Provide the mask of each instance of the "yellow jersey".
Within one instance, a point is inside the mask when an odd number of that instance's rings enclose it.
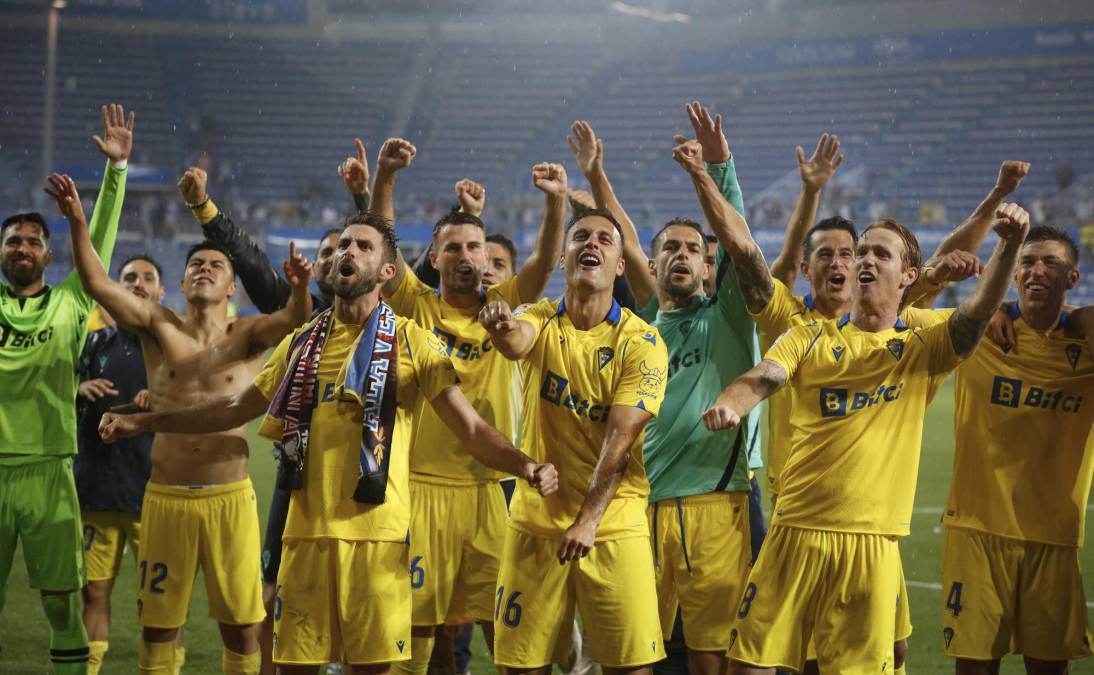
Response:
[[[764,358],[780,365],[790,377],[784,388],[790,391],[790,452],[780,480],[782,487],[771,524],[856,533],[896,535],[908,535],[917,475],[923,423],[926,407],[945,378],[961,361],[953,348],[946,322],[923,329],[909,328],[899,319],[895,327],[877,332],[859,331],[846,315],[838,320],[827,320],[792,328],[777,340]]]
[[[759,330],[762,351],[767,352],[777,337],[793,327],[827,319],[816,307],[811,294],[796,297],[782,281],[774,279],[774,293],[767,305],[758,313],[752,314]],[[793,429],[790,422],[790,393],[784,389],[777,392],[766,400],[766,414],[765,441],[767,449],[767,490],[776,497],[781,491],[780,476],[788,456]],[[951,312],[911,307],[905,307],[900,315],[905,324],[911,327],[924,328],[947,319]]]
[[[505,300],[512,308],[521,304],[515,278],[483,290],[481,305],[471,309],[455,308],[444,301],[437,290],[421,282],[408,266],[398,289],[386,300],[398,315],[410,318],[442,340],[458,375],[461,389],[480,416],[513,442],[519,424],[520,388],[516,365],[499,354],[494,348],[485,329],[478,321],[479,308],[488,301]],[[471,485],[505,478],[505,474],[476,462],[425,401],[414,412],[415,422],[411,438],[411,472],[430,481],[453,485]]]
[[[457,383],[456,373],[441,341],[410,320],[397,316],[396,325],[398,343],[396,420],[391,443],[385,503],[373,506],[352,500],[358,479],[363,409],[356,399],[339,388],[364,326],[341,323],[334,317],[321,355],[318,371],[317,403],[312,414],[310,436],[303,472],[304,487],[293,491],[283,535],[286,540],[333,538],[345,540],[406,541],[410,524],[409,453],[413,412],[439,395],[446,388]],[[271,401],[287,370],[287,351],[296,332],[282,340],[255,380],[255,386]],[[267,416],[260,427],[260,434],[277,442],[282,438],[282,422]]]
[[[537,332],[533,347],[522,362],[525,368],[524,413],[521,437],[523,451],[538,462],[553,462],[559,473],[559,490],[545,499],[523,482],[518,483],[511,507],[511,523],[517,529],[537,536],[558,537],[573,523],[585,499],[606,436],[608,415],[613,406],[638,407],[656,416],[663,401],[668,371],[668,353],[658,331],[614,301],[604,321],[587,331],[577,329],[567,315],[564,302],[545,299],[516,309],[515,318],[532,324]],[[646,511],[649,488],[642,453],[643,434],[639,434],[630,448],[626,470],[596,533],[597,542],[634,536],[649,536]]]
[[[971,357],[957,369],[955,392],[955,452],[953,477],[943,519],[945,524],[1012,538],[1070,547],[1082,545],[1094,460],[1090,432],[1094,417],[1094,360],[1085,340],[1068,337],[1067,313],[1063,314],[1055,329],[1043,333],[1033,329],[1016,314],[1013,322],[1018,345],[1017,351],[1007,351],[985,338]]]

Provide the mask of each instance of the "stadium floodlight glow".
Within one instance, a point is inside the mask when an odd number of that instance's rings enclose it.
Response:
[[[679,12],[659,12],[646,8],[633,5],[617,0],[610,5],[610,10],[623,14],[639,18],[643,18],[662,23],[690,23],[690,15]]]

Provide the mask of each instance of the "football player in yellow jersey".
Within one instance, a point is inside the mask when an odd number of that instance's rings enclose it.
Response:
[[[791,423],[796,427],[771,530],[742,595],[729,651],[731,673],[767,673],[778,667],[799,671],[804,667],[808,638],[814,638],[820,672],[869,673],[890,672],[895,627],[893,607],[901,576],[896,538],[908,534],[924,413],[937,388],[962,357],[972,352],[1007,288],[1028,224],[1028,215],[1014,204],[999,209],[995,228],[1001,238],[977,288],[947,320],[925,329],[908,329],[898,317],[904,294],[918,276],[920,252],[912,232],[890,220],[869,225],[856,247],[852,311],[838,320],[826,320],[794,328],[779,338],[760,365],[731,384],[702,418],[711,430],[733,427],[762,400],[786,384],[792,391]],[[771,279],[748,272],[757,266],[742,265],[739,275],[746,300],[773,293]],[[760,256],[754,244],[731,248],[735,262]]]
[[[435,412],[422,402],[411,438],[411,471],[412,513],[410,563],[413,604],[414,646],[411,662],[399,666],[402,672],[425,675],[436,631],[452,611],[480,622],[488,648],[493,646],[494,594],[507,510],[498,472],[475,462],[461,446],[460,439],[439,421]],[[562,165],[542,164],[533,167],[532,182],[545,193],[546,211],[537,246],[514,277],[486,288],[482,282],[487,263],[484,224],[471,213],[453,212],[441,218],[434,228],[431,259],[441,278],[438,290],[422,283],[401,257],[397,257],[395,275],[383,284],[383,294],[398,315],[409,317],[444,341],[464,391],[479,414],[511,440],[515,438],[519,407],[517,365],[498,355],[476,315],[487,301],[503,300],[514,306],[540,298],[561,252],[567,182]],[[392,219],[392,194],[397,172],[411,163],[417,153],[413,145],[400,139],[389,139],[380,151],[371,211]]]
[[[408,451],[413,412],[418,398],[425,397],[471,453],[494,468],[522,477],[545,495],[558,488],[554,466],[534,463],[476,413],[456,384],[457,377],[442,343],[409,319],[398,317],[379,298],[380,284],[395,274],[396,243],[391,226],[377,216],[360,214],[351,218],[340,239],[332,271],[336,304],[301,331],[282,342],[252,385],[236,396],[219,398],[179,411],[128,416],[105,415],[100,429],[105,440],[150,430],[204,432],[233,427],[266,412],[262,433],[283,440],[295,483],[284,536],[285,552],[279,575],[274,656],[280,673],[315,673],[320,664],[344,660],[357,673],[386,673],[390,663],[410,656],[410,587],[407,583],[407,541],[410,518]]]
[[[1094,312],[1089,307],[1071,313],[1065,310],[1066,293],[1079,282],[1078,249],[1068,233],[1052,226],[1033,227],[1020,252],[1016,283],[1019,302],[1010,306],[1017,346],[1004,348],[987,339],[957,371],[954,473],[943,519],[946,529],[943,550],[944,638],[946,654],[955,657],[957,674],[998,673],[1001,657],[1012,652],[1024,655],[1027,673],[1067,673],[1069,660],[1091,655],[1091,636],[1077,550],[1081,545],[1094,462],[1094,448],[1090,436],[1094,411],[1094,362],[1088,342],[1094,337]]]
[[[622,230],[612,214],[595,209],[575,216],[568,228],[563,262],[566,281],[564,297],[556,301],[545,300],[513,310],[503,301],[490,302],[479,315],[496,348],[506,357],[523,362],[526,378],[522,444],[531,456],[561,467],[559,493],[538,501],[520,484],[514,497],[497,586],[495,662],[510,671],[546,673],[567,651],[575,608],[580,610],[593,656],[607,673],[649,672],[649,664],[664,658],[646,510],[649,487],[643,465],[641,436],[646,423],[658,412],[664,395],[668,367],[667,350],[657,331],[612,299],[614,281],[623,271]]]

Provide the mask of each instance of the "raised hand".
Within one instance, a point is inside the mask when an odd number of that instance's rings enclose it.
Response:
[[[556,555],[561,565],[587,556],[595,544],[596,527],[592,523],[580,522],[575,522],[566,531],[560,539]]]
[[[740,416],[733,410],[727,406],[723,405],[715,404],[702,414],[702,421],[704,425],[709,431],[714,432],[736,428],[740,423]]]
[[[1029,162],[1011,160],[1007,160],[1002,163],[997,179],[997,189],[1005,194],[1009,194],[1016,190],[1029,171],[1031,166]]]
[[[1004,303],[993,315],[986,328],[986,336],[1005,350],[1009,350],[1017,354],[1017,337],[1014,325],[1014,321],[1007,310],[1007,303]]]
[[[959,282],[974,276],[979,276],[982,271],[982,265],[976,255],[963,250],[956,250],[942,256],[930,265],[931,269],[927,273],[927,281],[936,286],[949,282]]]
[[[470,179],[466,178],[456,183],[454,188],[461,208],[464,212],[476,216],[480,216],[484,209],[485,197],[485,188],[480,184]]]
[[[103,441],[109,444],[119,439],[133,437],[144,431],[140,421],[144,414],[128,415],[123,415],[107,412],[102,416],[99,426],[99,434]]]
[[[564,199],[569,193],[566,173],[564,168],[561,164],[541,163],[534,166],[532,170],[532,180],[535,187],[549,196],[553,196]]]
[[[727,161],[730,156],[730,150],[722,126],[722,117],[720,113],[712,117],[708,109],[697,100],[685,105],[685,108],[696,139],[702,146],[703,154],[707,161],[716,163]],[[681,143],[679,137],[676,142]]]
[[[377,161],[377,170],[393,173],[410,166],[416,154],[416,147],[407,140],[398,138],[389,138],[380,149]]]
[[[53,173],[48,176],[44,191],[56,201],[61,212],[70,222],[86,222],[86,220],[78,192],[74,181],[67,175]]]
[[[132,147],[132,132],[135,121],[135,112],[130,112],[126,120],[124,108],[119,103],[101,106],[101,111],[104,128],[103,136],[93,135],[92,138],[101,152],[114,162],[119,162],[125,160],[129,157]]]
[[[591,193],[585,190],[572,190],[567,195],[571,210],[576,214],[582,212],[591,210],[596,208],[595,200]]]
[[[369,172],[365,147],[360,138],[355,138],[356,157],[350,156],[338,167],[338,173],[351,194],[356,195],[368,192]]]
[[[486,304],[480,311],[478,319],[481,325],[490,333],[503,333],[517,328],[516,322],[513,318],[512,312],[507,302],[503,301],[493,301]]]
[[[112,381],[104,378],[95,378],[97,379],[86,380],[80,383],[78,387],[78,395],[90,401],[94,401],[109,395],[118,395],[118,390],[114,389],[114,385]]]
[[[796,153],[799,171],[803,183],[806,187],[818,192],[823,188],[844,160],[844,155],[839,153],[840,147],[840,142],[837,136],[823,133],[818,140],[816,147],[812,156],[806,161],[803,147],[796,146]]]
[[[602,140],[598,138],[588,122],[578,120],[571,125],[570,134],[567,138],[567,142],[574,154],[580,170],[584,175],[588,176],[603,168],[603,145]]]
[[[184,173],[178,182],[177,186],[186,204],[190,206],[196,206],[204,203],[208,198],[206,189],[207,181],[207,175],[205,171],[197,167],[192,167]]]
[[[701,143],[696,140],[685,140],[673,149],[673,159],[683,167],[688,173],[693,175],[701,173],[705,171],[704,158],[704,149]]]
[[[542,464],[527,464],[523,478],[534,488],[536,488],[541,496],[547,496],[557,491],[558,487],[558,474],[556,469],[553,464],[547,463]]]
[[[992,228],[1002,240],[1012,243],[1022,243],[1029,229],[1029,215],[1027,211],[1014,203],[1004,203],[996,211],[996,216]]]
[[[285,276],[290,285],[295,288],[306,288],[310,282],[312,273],[313,264],[297,251],[295,243],[291,241],[289,245],[289,257],[283,264]]]

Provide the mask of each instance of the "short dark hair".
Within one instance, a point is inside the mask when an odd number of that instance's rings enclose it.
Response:
[[[325,232],[320,239],[320,242],[333,234],[338,234],[339,236],[344,229],[344,227],[332,227]]]
[[[485,233],[485,226],[483,222],[479,217],[472,214],[460,211],[458,207],[454,207],[437,221],[433,228],[432,237],[435,242],[438,235],[442,228],[449,225],[472,225],[482,229]]]
[[[43,236],[48,241],[50,238],[50,232],[46,221],[42,215],[38,212],[26,212],[12,215],[6,218],[0,226],[0,238],[2,238],[4,233],[9,227],[24,223],[33,223],[39,226]]]
[[[1040,225],[1031,227],[1025,240],[1025,244],[1042,241],[1057,241],[1063,244],[1068,251],[1071,258],[1070,262],[1073,266],[1077,266],[1079,261],[1079,250],[1077,244],[1068,232],[1060,227],[1049,225]]]
[[[622,227],[618,221],[609,211],[597,208],[593,208],[579,212],[575,212],[565,227],[565,232],[568,232],[578,221],[591,217],[600,217],[606,219],[611,222],[620,235],[622,241],[625,239]]]
[[[507,250],[511,257],[512,264],[515,268],[517,261],[517,250],[513,241],[505,235],[498,233],[486,235],[486,242],[498,244]]]
[[[693,220],[683,217],[674,217],[665,223],[653,236],[650,241],[650,247],[652,252],[659,237],[670,227],[677,226],[682,226],[689,227],[695,230],[705,242],[706,240],[706,234],[703,229],[701,224]]]
[[[124,268],[132,262],[140,260],[151,264],[155,269],[161,284],[163,280],[163,270],[161,265],[152,256],[145,254],[135,254],[123,260],[117,269],[119,276]]]
[[[718,243],[718,238],[714,235],[709,233],[705,233],[704,236],[705,241],[709,244],[713,243],[716,244]]]
[[[852,221],[840,216],[833,216],[821,220],[808,229],[805,235],[803,253],[803,260],[808,261],[813,250],[813,245],[811,239],[813,234],[819,231],[836,230],[842,230],[848,232],[852,238],[853,244],[857,244],[858,238],[857,229]]]
[[[384,249],[383,262],[395,262],[398,255],[398,239],[393,224],[387,219],[382,216],[370,213],[358,213],[346,217],[344,229],[350,226],[361,225],[370,227],[381,233]]]
[[[922,264],[922,252],[917,239],[909,228],[891,219],[881,219],[871,223],[864,229],[863,234],[874,229],[884,229],[894,232],[902,241],[904,245],[903,261],[911,268],[920,268]]]
[[[233,276],[234,274],[234,261],[228,250],[220,244],[210,240],[206,239],[190,247],[185,256],[183,264],[188,265],[193,255],[201,251],[217,251],[224,255],[228,260],[232,268]]]

